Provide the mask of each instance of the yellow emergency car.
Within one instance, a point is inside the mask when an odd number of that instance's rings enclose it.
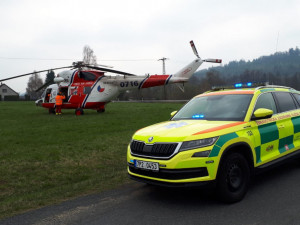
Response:
[[[300,152],[300,92],[288,87],[276,86],[260,86],[252,89],[252,83],[234,85],[239,89],[226,89],[220,88],[197,96],[192,99],[177,112],[173,112],[170,121],[159,123],[139,130],[134,134],[128,147],[127,156],[128,173],[132,179],[139,181],[157,185],[172,186],[191,186],[214,183],[222,200],[229,202],[235,202],[241,200],[247,192],[251,176],[258,169],[266,168],[287,158],[294,156]]]

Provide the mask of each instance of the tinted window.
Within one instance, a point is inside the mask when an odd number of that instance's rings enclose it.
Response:
[[[82,71],[79,73],[79,77],[83,79],[88,81],[92,81],[96,80],[96,76],[93,74],[89,72]]]
[[[84,87],[84,94],[90,94],[91,91],[91,87]]]
[[[300,106],[300,95],[298,94],[293,94],[297,101]]]
[[[184,106],[171,120],[193,119],[197,119],[219,121],[243,121],[247,111],[248,107],[253,95],[240,94],[238,95],[233,94],[231,95],[214,95],[204,96],[198,97],[193,99]]]
[[[275,92],[274,94],[277,100],[280,113],[281,112],[283,112],[291,110],[296,109],[296,106],[292,97],[289,92]]]
[[[260,108],[264,108],[272,110],[275,115],[277,112],[276,106],[275,102],[271,93],[266,93],[261,95],[260,95],[256,103],[256,105],[254,111]]]

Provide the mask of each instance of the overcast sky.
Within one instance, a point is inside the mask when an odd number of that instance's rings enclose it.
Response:
[[[300,47],[300,0],[230,0],[224,1],[218,0],[125,0],[68,0],[0,0],[0,26],[1,30],[0,41],[0,79],[40,70],[70,65],[74,61],[82,60],[82,53],[84,45],[89,45],[94,51],[99,64],[110,65],[116,69],[140,75],[162,73],[162,62],[157,60],[163,57],[170,58],[166,63],[166,70],[169,75],[176,72],[195,58],[189,44],[190,39],[194,41],[200,56],[204,58],[223,58],[223,65],[233,60],[251,60],[260,56],[273,54],[277,51],[286,51],[290,48]],[[16,91],[21,93],[25,92],[29,77],[4,82]],[[203,64],[200,69],[210,67],[211,64]],[[42,80],[46,79],[43,73]]]

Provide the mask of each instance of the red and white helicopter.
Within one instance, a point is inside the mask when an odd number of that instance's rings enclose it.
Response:
[[[75,115],[83,115],[83,109],[94,109],[100,112],[104,112],[106,104],[116,97],[122,92],[134,89],[140,89],[166,85],[177,83],[183,83],[188,81],[193,74],[203,62],[221,63],[223,61],[219,59],[210,59],[202,60],[199,56],[193,41],[191,41],[190,44],[197,58],[173,75],[156,75],[136,76],[136,75],[124,72],[96,66],[84,64],[83,62],[77,62],[70,66],[55,68],[53,70],[68,68],[72,68],[70,69],[59,73],[53,80],[55,84],[48,86],[50,82],[45,84],[36,91],[38,91],[47,86],[40,100],[42,107],[47,108],[51,114],[55,112],[55,98],[59,91],[65,95],[65,99],[62,106],[63,109],[75,109]],[[44,70],[3,79],[0,82],[3,81],[29,75],[40,72],[45,72],[49,70]],[[103,74],[106,72],[121,74],[116,76],[107,76]]]

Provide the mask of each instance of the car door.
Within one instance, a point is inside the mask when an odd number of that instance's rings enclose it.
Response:
[[[276,121],[279,132],[279,142],[278,151],[282,154],[288,151],[295,149],[294,140],[294,130],[295,132],[293,121],[294,113],[296,112],[297,108],[297,107],[291,93],[287,92],[274,92],[274,96],[278,107],[279,114],[277,122]]]
[[[294,98],[295,97],[298,108],[297,112],[293,113],[292,120],[291,118],[294,128],[294,144],[295,148],[300,148],[300,108],[299,110],[300,102],[300,94],[294,93],[293,94]]]
[[[279,153],[276,149],[278,148],[279,143],[278,138],[279,140],[279,133],[276,122],[277,118],[277,109],[275,101],[271,92],[266,93],[262,93],[258,98],[255,105],[253,112],[260,108],[264,108],[272,110],[273,114],[272,118],[267,119],[255,120],[257,127],[258,133],[255,137],[256,147],[255,146],[256,156],[256,163],[263,163],[269,161],[274,158],[278,157]]]

